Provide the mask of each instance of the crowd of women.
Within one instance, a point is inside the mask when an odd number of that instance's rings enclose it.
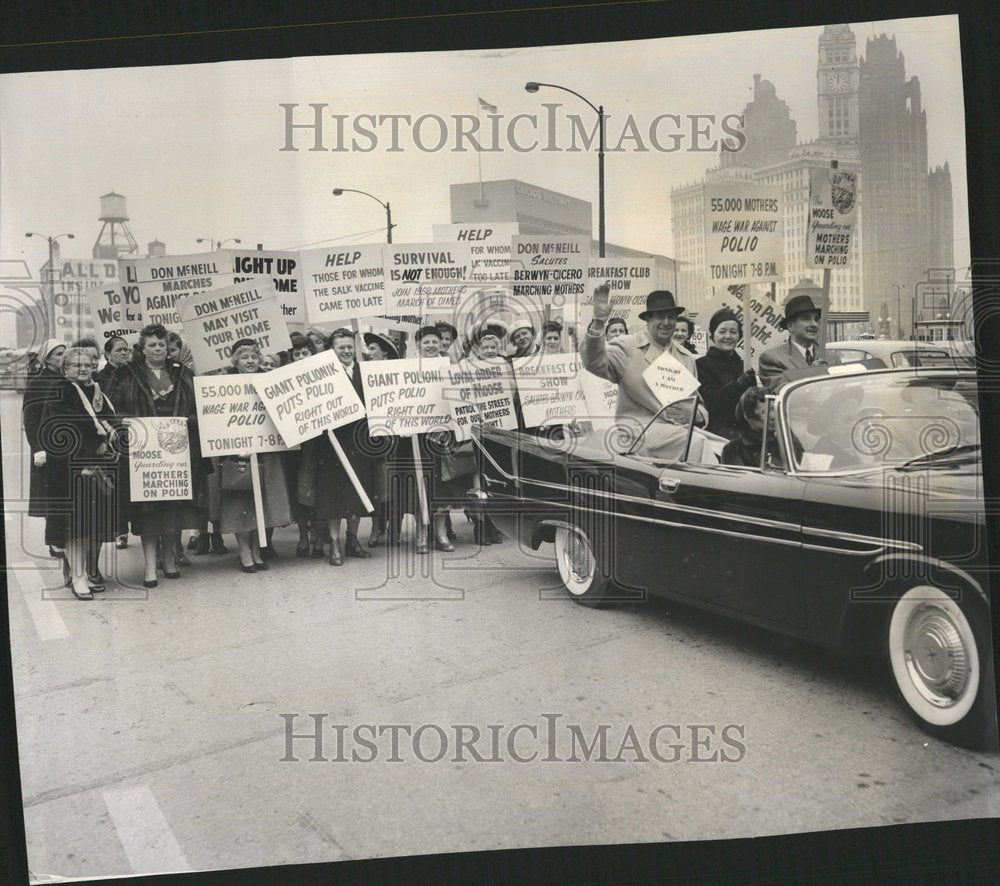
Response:
[[[188,554],[227,554],[224,535],[235,537],[242,572],[267,571],[277,556],[272,543],[273,528],[297,525],[296,557],[323,558],[332,566],[342,566],[346,557],[371,558],[370,548],[401,542],[404,517],[412,513],[416,525],[411,536],[415,552],[454,551],[451,510],[462,510],[472,525],[476,544],[499,544],[503,537],[475,505],[478,473],[471,443],[457,443],[450,432],[421,435],[416,440],[370,436],[366,418],[336,429],[335,437],[375,509],[366,548],[358,537],[359,524],[368,511],[327,434],[320,435],[295,450],[257,455],[266,538],[259,538],[249,452],[226,458],[205,458],[200,450],[191,356],[180,336],[157,324],[144,327],[134,348],[121,338],[109,339],[102,356],[92,338],[66,346],[52,339],[42,344],[23,402],[23,422],[31,453],[30,514],[45,519],[45,539],[51,555],[62,559],[66,585],[82,600],[106,590],[99,563],[102,544],[115,541],[120,549],[128,546],[129,530],[142,541],[144,587],[181,577],[180,567],[191,566],[180,537],[189,530]],[[184,417],[188,428],[193,490],[191,500],[130,501],[128,472],[129,418]],[[292,334],[290,349],[278,354],[263,354],[255,341],[246,338],[232,345],[230,373],[261,373],[330,349],[362,397],[357,335],[345,327],[328,334],[312,327],[304,334]],[[454,351],[456,328],[445,323],[416,330],[412,340],[420,356],[435,357]],[[392,360],[404,355],[405,343],[388,335],[365,332],[363,360]],[[497,356],[506,330],[489,325],[466,344],[482,357]]]

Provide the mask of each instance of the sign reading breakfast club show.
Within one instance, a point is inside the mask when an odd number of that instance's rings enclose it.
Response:
[[[451,364],[448,358],[415,357],[397,360],[361,363],[361,373],[367,408],[370,433],[374,436],[397,436],[406,437],[426,432],[454,429],[455,423],[451,403],[445,391],[450,384],[448,371]]]
[[[246,453],[261,453],[275,451],[284,451],[288,448],[253,385],[256,374],[227,374],[214,376],[195,376],[194,381],[196,402],[198,409],[198,429],[202,454],[212,456],[242,455]]]
[[[472,263],[469,279],[478,282],[502,282],[510,279],[512,238],[518,235],[520,226],[515,222],[476,223],[478,224],[434,224],[433,229],[433,237],[436,242],[468,242],[471,248]]]
[[[810,170],[810,192],[805,263],[807,267],[818,268],[847,267],[854,229],[857,219],[857,201],[858,173],[839,169],[815,168]]]
[[[637,316],[645,309],[646,296],[652,288],[651,283],[655,263],[653,259],[621,258],[608,259],[591,258],[586,291],[579,303],[580,323],[582,329],[592,320],[593,289],[605,283],[610,289],[611,317],[624,319],[630,330],[638,330],[642,325]]]
[[[561,317],[565,323],[571,325],[577,322],[577,305],[585,298],[589,265],[590,239],[585,236],[555,237],[549,236],[517,236],[512,239],[511,277],[513,286],[513,297],[520,313],[547,317]]]
[[[584,370],[577,354],[543,354],[511,360],[520,399],[525,428],[531,428],[553,423],[568,424],[574,421],[588,419],[586,396],[580,384],[580,377]]]
[[[136,293],[131,293],[132,302],[126,301],[125,290],[116,283],[109,286],[101,286],[86,290],[85,295],[94,322],[98,347],[103,354],[106,341],[116,336],[125,339],[129,345],[135,344],[143,324],[141,311]]]
[[[383,244],[353,244],[349,246],[304,250],[300,254],[307,322],[311,324],[343,324],[360,317],[370,317],[384,314]]]
[[[231,249],[227,250],[231,257],[234,274],[233,282],[238,283],[263,277],[271,279],[286,323],[290,329],[302,329],[306,323],[303,298],[303,286],[299,253],[290,251],[268,251]]]
[[[233,344],[241,339],[254,339],[263,352],[272,353],[290,348],[290,340],[282,309],[273,288],[273,282],[267,278],[256,278],[246,282],[186,297],[179,305],[179,313],[184,331],[184,335],[199,373],[228,368]]]
[[[180,256],[167,256],[139,259],[119,259],[119,280],[126,299],[130,304],[138,297],[145,324],[161,324],[174,331],[182,330],[177,304],[190,295],[233,285],[232,257],[224,251]]]
[[[129,465],[130,497],[133,502],[192,499],[192,480],[187,417],[164,417],[128,418],[130,442]]]
[[[709,285],[716,286],[729,283],[776,282],[781,278],[783,267],[783,251],[782,196],[779,187],[762,185],[753,182],[728,180],[704,183],[704,199],[705,262]]]
[[[385,287],[385,313],[389,315],[422,315],[436,313],[450,313],[460,306],[469,289],[468,282],[472,266],[471,246],[469,242],[392,244],[382,247]]]
[[[326,351],[270,371],[249,376],[252,385],[263,402],[267,412],[285,443],[292,446],[364,417],[364,407],[334,351]]]

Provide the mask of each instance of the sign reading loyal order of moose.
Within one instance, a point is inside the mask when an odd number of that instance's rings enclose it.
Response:
[[[199,374],[231,366],[232,345],[240,339],[254,339],[263,352],[276,352],[290,348],[290,339],[281,308],[270,279],[257,277],[247,282],[188,297],[178,307],[184,330],[184,335]]]
[[[385,287],[385,313],[391,315],[421,315],[452,312],[461,305],[463,299],[470,289],[467,283],[472,265],[471,248],[469,242],[443,243],[394,244],[383,247],[383,256]]]
[[[175,331],[181,331],[181,324],[177,308],[179,302],[191,295],[232,285],[232,261],[229,253],[218,252],[179,256],[168,256],[140,259],[119,259],[119,278],[126,301],[130,304],[137,300],[141,307],[144,324],[160,324]]]
[[[383,248],[381,244],[359,244],[350,246],[305,250],[300,253],[305,291],[306,316],[310,324],[341,324],[351,320],[384,314]]]
[[[194,381],[196,402],[198,409],[198,429],[203,455],[221,456],[282,451],[288,448],[253,385],[256,374],[226,374],[211,376],[195,376]]]
[[[718,181],[704,184],[704,229],[706,269],[709,283],[714,286],[731,283],[776,282],[782,274],[783,238],[781,192],[778,187],[743,181]]]
[[[290,447],[365,416],[364,408],[344,368],[333,351],[325,351],[302,360],[264,373],[255,374],[248,377],[283,439]]]

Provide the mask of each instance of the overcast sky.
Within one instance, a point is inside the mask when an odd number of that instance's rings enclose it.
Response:
[[[333,113],[359,115],[475,114],[478,94],[507,118],[520,113],[543,115],[542,101],[564,101],[557,138],[568,147],[570,126],[563,113],[597,116],[574,97],[551,89],[529,95],[522,87],[528,79],[566,84],[607,110],[609,143],[616,143],[627,115],[633,114],[642,133],[658,114],[739,114],[751,97],[755,72],[770,80],[790,107],[800,142],[817,137],[816,67],[819,27],[545,48],[300,58],[184,66],[18,74],[0,77],[0,221],[2,258],[25,258],[33,269],[46,260],[45,242],[24,239],[24,231],[77,234],[62,254],[87,258],[99,231],[99,196],[112,190],[127,196],[132,230],[143,252],[154,237],[164,241],[171,255],[200,252],[196,237],[235,238],[270,249],[295,248],[331,241],[379,241],[384,235],[384,212],[361,195],[331,196],[333,186],[362,189],[391,202],[398,243],[431,240],[433,224],[450,222],[449,184],[477,179],[477,154],[417,150],[404,124],[398,152],[391,152],[388,123],[379,129],[380,143],[373,152],[312,152],[309,133],[296,135],[299,152],[284,152],[284,102],[298,103],[297,120],[312,120],[308,103],[328,103],[323,133],[327,148],[337,143]],[[852,24],[861,55],[868,37],[894,34],[905,59],[907,76],[918,75],[928,120],[929,164],[951,163],[955,213],[955,266],[969,264],[964,112],[957,16]],[[636,151],[630,141],[625,151],[607,155],[607,240],[635,248],[672,256],[669,189],[699,178],[719,161],[713,153]],[[585,153],[514,151],[504,139],[502,152],[483,154],[483,179],[516,178],[592,201],[597,203],[597,158]],[[436,142],[437,127],[427,126],[425,141]],[[530,141],[527,124],[520,124],[521,142]]]

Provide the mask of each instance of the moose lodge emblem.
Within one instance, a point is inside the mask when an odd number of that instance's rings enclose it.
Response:
[[[838,213],[842,215],[848,214],[853,210],[855,203],[857,176],[855,172],[837,172],[831,178],[831,200]]]

